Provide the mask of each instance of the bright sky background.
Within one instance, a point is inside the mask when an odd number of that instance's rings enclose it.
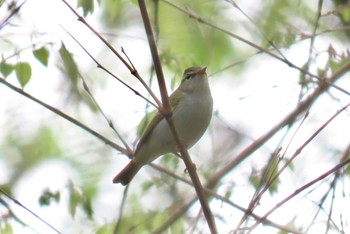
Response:
[[[256,65],[244,73],[239,82],[234,79],[227,79],[228,72],[209,77],[214,101],[214,109],[220,113],[224,119],[254,139],[260,136],[277,123],[296,105],[296,100],[289,98],[299,92],[299,72],[273,59],[261,59],[257,56],[249,62]],[[91,52],[96,54],[115,71],[121,71],[121,75],[132,79],[125,68],[111,55],[100,55],[102,44],[83,26],[61,1],[55,0],[46,1],[28,0],[21,10],[22,17],[32,21],[26,21],[27,27],[36,29],[38,33],[47,32],[47,40],[56,42],[59,48],[62,39],[70,51],[79,59],[79,63],[88,66],[95,66],[91,61],[61,27],[72,33]],[[53,161],[40,166],[19,183],[15,191],[16,198],[31,210],[64,233],[70,233],[71,219],[67,219],[68,214],[64,200],[58,205],[54,204],[46,208],[40,207],[37,200],[44,188],[60,189],[66,185],[69,178],[75,178],[74,171],[65,164]],[[121,130],[130,129],[136,133],[137,124],[144,114],[144,101],[114,80],[110,79],[96,89],[96,98],[107,113],[116,123],[117,128],[122,126]],[[4,125],[9,112],[24,112],[23,123],[20,127],[23,131],[33,131],[32,126],[38,126],[42,120],[57,124],[57,118],[52,119],[53,114],[0,85],[0,127]],[[109,168],[105,168],[105,178],[100,185],[103,192],[99,196],[98,206],[94,208],[96,219],[101,224],[116,217],[119,206],[119,201],[123,191],[120,186],[111,183],[114,174],[128,162],[127,158],[116,154]],[[33,63],[33,78],[25,90],[53,105],[61,103],[63,97],[57,92],[62,74],[52,74],[52,70],[47,69],[38,63]],[[282,183],[281,192],[272,199],[267,196],[261,209],[272,206],[290,193],[283,193],[283,188],[298,187],[329,169],[332,159],[327,155],[316,162],[314,157],[294,161],[298,164],[314,165],[303,170],[294,172],[298,177],[299,184],[290,184],[287,176],[282,176],[284,183]],[[148,55],[149,53],[142,28],[130,28],[122,34],[141,38],[119,37],[116,48],[124,47],[141,74],[147,74],[150,61],[138,55]],[[339,116],[320,136],[319,141],[330,141],[342,148],[349,143],[350,135],[349,112]],[[328,120],[338,107],[329,110],[329,105],[317,105],[307,120],[309,124],[299,131],[289,150],[289,155],[320,126],[311,124],[314,119]],[[302,193],[273,214],[270,219],[282,224],[292,219],[290,209],[305,207],[298,219],[310,219],[310,212],[317,208],[301,198],[306,193]],[[231,223],[218,222],[219,232],[225,233],[233,229],[243,214],[216,201],[212,203],[213,211],[225,216]],[[291,53],[285,54],[291,61],[300,66],[307,60],[309,40],[295,45]],[[19,217],[41,233],[53,233],[50,229],[20,207],[12,206]],[[232,200],[241,205],[247,205],[253,191],[242,188],[239,194],[234,194]],[[250,168],[238,167],[232,174],[239,186],[240,177],[247,176]],[[0,184],[6,180],[7,165],[0,161]],[[208,134],[190,151],[200,152],[208,140]],[[88,115],[84,119],[90,120],[94,128],[105,131],[108,126],[94,125],[96,117]],[[279,134],[265,145],[273,150],[281,135]],[[338,91],[330,90],[341,98],[340,103],[346,104],[350,100],[349,96],[339,95]],[[15,233],[36,233],[16,225]],[[65,130],[76,127],[62,119],[59,126],[65,126]],[[326,48],[330,41],[317,41],[318,47]],[[78,145],[87,139],[72,139],[71,145]],[[341,81],[341,87],[350,87],[348,78]],[[137,89],[146,93],[136,81],[129,80]],[[340,213],[350,215],[344,207],[337,207]],[[88,75],[97,77],[102,71],[96,69],[96,73]],[[262,229],[266,234],[266,228],[258,227],[254,233],[258,233]],[[157,199],[167,202],[167,198],[160,195]],[[332,44],[338,50],[345,49],[340,45]],[[333,102],[325,96],[323,103]],[[317,233],[317,225],[309,233]],[[253,165],[261,163],[254,157]],[[349,129],[339,134],[337,129]],[[264,62],[257,65],[255,59]],[[208,64],[209,75],[213,72]],[[94,22],[92,17],[88,17],[89,22]],[[136,138],[126,139],[131,143]],[[311,146],[306,151],[316,150]],[[121,132],[125,135],[134,136],[126,132]],[[350,204],[349,198],[343,204]],[[149,195],[146,199],[156,199]],[[189,191],[188,187],[184,187],[184,191]],[[276,232],[275,228],[271,230],[272,234]],[[344,188],[348,194],[350,189]],[[83,222],[81,229],[85,230]],[[101,148],[108,147],[101,144]],[[137,181],[133,189],[137,188]],[[194,216],[197,209],[193,209]],[[11,77],[11,82],[16,79]],[[99,119],[99,124],[104,123]]]

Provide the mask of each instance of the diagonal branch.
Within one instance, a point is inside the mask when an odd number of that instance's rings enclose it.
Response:
[[[77,126],[88,132],[102,141],[106,144],[111,146],[113,148],[127,155],[131,155],[131,152],[129,152],[124,148],[113,142],[108,139],[92,129],[70,116],[58,109],[46,103],[27,93],[21,89],[12,85],[3,78],[0,77],[0,83],[1,83],[23,96],[48,109],[54,113],[67,120]]]
[[[162,70],[157,48],[156,45],[151,26],[146,7],[144,0],[140,0],[138,1],[148,40],[154,64],[162,99],[163,105],[160,109],[163,109],[163,114],[167,121],[176,141],[183,159],[192,181],[202,208],[203,212],[208,224],[211,233],[217,233],[216,224],[204,192],[203,187],[197,174],[196,169],[187,151],[184,147],[180,139],[177,129],[172,120],[172,111],[170,105],[165,83],[164,76]]]
[[[161,106],[161,102],[159,101],[157,97],[149,87],[139,74],[138,72],[132,64],[129,64],[127,60],[122,57],[120,53],[100,34],[80,15],[78,13],[72,6],[70,6],[66,0],[61,0],[77,17],[79,21],[83,23],[90,30],[111,50],[118,58],[128,69],[132,75],[138,79],[147,91],[152,97],[154,99],[158,106]],[[106,72],[110,74],[110,73],[107,69]]]
[[[299,71],[302,73],[314,78],[319,81],[324,82],[336,89],[350,96],[350,92],[336,85],[328,80],[326,80],[319,76],[308,71],[302,67],[300,67],[288,60],[287,58],[277,55],[268,49],[262,47],[246,39],[219,26],[204,19],[191,11],[187,9],[182,8],[171,2],[167,0],[160,0],[163,2],[171,6],[180,12],[187,15],[192,18],[205,25],[223,33],[248,45],[258,50],[259,51],[264,53],[284,63],[290,67]]]
[[[331,86],[327,85],[330,81],[333,83],[349,71],[350,71],[350,61],[349,61],[329,78],[326,83],[321,83],[318,88],[316,88],[312,94],[303,101],[298,104],[295,109],[291,111],[288,115],[273,127],[271,129],[245,148],[231,161],[226,164],[222,169],[211,176],[207,181],[205,188],[211,190],[216,187],[220,180],[227,174],[231,171],[239,164],[246,159],[250,155],[258,149],[281,129],[286,126],[292,124],[294,120],[304,112],[309,109],[316,99]],[[177,214],[177,219],[174,214],[167,220],[172,220],[170,224],[174,222],[181,216]],[[183,213],[186,212],[193,203],[188,203],[188,206],[182,210]]]

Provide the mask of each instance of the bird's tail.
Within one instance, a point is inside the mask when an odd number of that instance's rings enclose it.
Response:
[[[121,183],[122,185],[126,185],[130,183],[130,182],[141,168],[144,165],[132,160],[131,160],[127,166],[125,166],[123,170],[113,178],[113,183]]]

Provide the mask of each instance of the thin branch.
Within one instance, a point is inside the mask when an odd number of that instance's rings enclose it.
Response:
[[[193,196],[186,204],[184,204],[175,211],[169,219],[162,223],[163,224],[151,233],[153,234],[160,234],[166,232],[166,231],[178,218],[182,217],[185,212],[197,201],[197,196]],[[245,213],[247,213],[247,209],[240,206],[227,198],[218,194],[213,191],[206,188],[205,187],[205,192],[211,196],[212,196],[237,209]],[[266,225],[270,225],[270,226],[282,231],[289,233],[301,234],[302,233],[297,230],[295,230],[290,227],[278,224],[270,220],[266,219],[262,220],[262,222]],[[255,219],[260,221],[261,217],[261,216],[255,214],[255,213],[251,212],[249,215]]]
[[[294,64],[286,58],[278,56],[268,49],[262,47],[244,38],[225,29],[206,20],[186,9],[182,8],[167,0],[160,0],[163,2],[173,7],[179,11],[180,12],[185,14],[201,23],[219,31],[248,45],[284,63],[290,67],[299,71],[309,76],[318,80],[319,81],[327,83],[330,86],[350,96],[350,92],[334,84],[328,80],[324,79],[323,78],[304,69]]]
[[[20,94],[24,96],[55,113],[56,114],[78,126],[90,133],[94,136],[103,141],[108,145],[109,145],[115,149],[120,151],[130,157],[132,152],[129,152],[112,142],[105,138],[99,134],[71,117],[51,106],[47,104],[24,92],[23,90],[16,87],[5,81],[4,79],[0,78],[0,82],[7,86],[11,89]],[[159,171],[175,178],[193,187],[191,181],[179,176],[171,171],[168,170],[160,166],[153,163],[148,164],[153,168]],[[235,207],[244,212],[246,212],[245,209],[231,202],[231,201],[224,197],[215,193],[215,192],[205,188],[205,192]],[[154,233],[162,233],[167,227],[167,225],[170,225],[177,220],[178,216],[175,214],[172,220],[169,220],[156,230]],[[188,210],[189,206],[191,206],[197,200],[197,196],[192,199],[193,201],[186,204],[183,208],[178,210],[178,214],[181,215]],[[281,229],[283,227],[268,220],[265,220],[267,225],[268,224],[277,228]],[[251,216],[254,217],[259,217],[252,213]],[[290,232],[295,233],[295,232],[286,229]]]
[[[127,61],[118,53],[108,41],[104,38],[89,24],[87,22],[82,16],[78,14],[78,13],[66,0],[62,0],[63,3],[77,16],[78,20],[79,21],[81,22],[93,32],[108,48],[112,51],[127,68],[132,72],[134,72],[135,71]]]
[[[274,43],[266,34],[265,32],[260,29],[255,21],[246,13],[242,10],[234,0],[225,0],[230,3],[247,18],[249,22],[251,22],[263,37],[272,47],[283,59],[287,60],[286,58],[280,50]]]
[[[93,130],[79,121],[68,115],[56,108],[44,102],[25,92],[21,89],[14,86],[8,82],[3,78],[0,77],[0,83],[4,84],[5,85],[14,91],[27,98],[42,106],[56,114],[72,123],[77,126],[88,132],[92,135],[104,142],[105,144],[109,145],[113,148],[123,153],[123,154],[130,155],[131,153],[124,148],[113,142],[108,139],[97,132]]]
[[[158,106],[150,100],[145,97],[132,87],[125,82],[110,71],[97,61],[83,45],[69,32],[63,28],[72,38],[84,51],[95,63],[97,66],[97,67],[101,69],[114,78],[129,89],[134,92],[134,94],[140,97],[153,106],[158,109]]]
[[[132,150],[127,143],[116,129],[111,119],[107,117],[107,116],[100,106],[97,101],[94,97],[91,91],[82,75],[80,73],[80,78],[82,81],[84,90],[85,90],[94,104],[97,108],[99,112],[107,122],[110,127],[115,133],[119,139],[121,141],[128,152],[132,152]]]
[[[138,2],[146,33],[149,44],[149,46],[151,53],[153,62],[155,69],[156,74],[161,95],[163,109],[164,113],[161,113],[165,116],[169,116],[172,114],[166,86],[165,80],[160,61],[154,37],[153,36],[152,28],[150,22],[145,4],[143,0],[139,0]]]
[[[259,202],[261,199],[264,193],[268,190],[272,183],[278,179],[280,174],[284,171],[294,158],[284,164],[282,168],[274,175],[268,175],[266,174],[267,172],[277,170],[278,164],[277,162],[274,166],[277,168],[270,168],[271,164],[270,163],[271,160],[268,162],[265,170],[262,176],[260,187],[256,189],[256,190],[248,206],[247,211],[241,219],[237,226],[236,226],[235,230],[239,230],[240,227],[249,216],[249,213],[251,213],[255,207]],[[292,136],[290,141],[286,147],[283,154],[280,158],[283,158],[289,147],[289,146],[307,117],[308,115],[308,111],[304,116],[302,120],[299,124],[297,128]],[[280,146],[275,153],[274,151],[272,158],[277,157],[280,152],[282,148]]]
[[[299,103],[294,110],[293,110],[284,118],[267,132],[261,136],[250,145],[241,151],[232,161],[228,163],[219,171],[216,174],[212,175],[208,181],[209,188],[213,187],[217,184],[220,179],[234,168],[256,150],[259,148],[282,128],[293,123],[295,119],[299,117],[302,113],[309,109],[318,97],[329,88],[328,83],[322,83],[315,89],[313,93],[304,100]],[[334,82],[350,70],[350,61],[349,61],[328,79],[326,79],[330,82]]]
[[[315,100],[324,92],[329,88],[328,82],[334,82],[347,73],[350,69],[350,61],[349,61],[329,78],[327,83],[321,83],[320,86],[315,89],[313,93],[308,96],[305,100],[300,102],[289,114],[267,132],[261,136],[235,156],[233,160],[227,163],[222,169],[211,176],[207,181],[205,188],[210,190],[216,187],[216,186],[221,179],[243,161],[250,155],[258,149],[273,136],[281,129],[293,123],[295,119],[311,107]],[[175,214],[169,218],[167,222],[172,223],[176,221],[180,214]],[[188,203],[187,209],[182,209],[182,212],[186,212],[189,207],[193,203]]]
[[[303,67],[306,71],[309,71],[311,60],[312,62],[313,54],[313,49],[316,37],[316,33],[319,25],[319,20],[320,20],[323,3],[323,0],[319,0],[318,5],[317,14],[314,25],[312,34],[310,38],[310,42],[309,49],[308,59],[306,63]],[[300,81],[301,85],[300,95],[298,96],[302,97],[305,83],[305,76],[302,77]]]
[[[296,150],[294,154],[291,158],[279,171],[274,177],[273,179],[277,178],[296,156],[300,154],[302,151],[313,139],[341,113],[347,109],[350,105],[350,103],[349,103],[338,111],[329,119],[310,137]],[[283,204],[292,198],[294,197],[292,196],[288,196],[287,198],[283,200],[283,202],[279,203],[272,209],[263,216],[263,219],[266,218],[273,212]],[[299,193],[312,185],[311,181],[305,185],[295,191],[299,191],[296,193],[297,192],[292,193],[296,195]],[[331,173],[328,172],[313,180],[314,184],[315,183],[326,177]],[[335,172],[340,168],[343,166],[339,167],[338,166],[340,165],[338,165],[329,171]],[[260,220],[259,220],[251,227],[250,232],[259,224]],[[339,168],[337,170],[333,171],[335,169],[334,168]],[[346,161],[350,162],[349,160]]]
[[[113,234],[116,234],[120,233],[120,229],[122,224],[122,215],[126,202],[127,194],[129,189],[129,185],[127,185],[124,190],[121,204],[119,210],[119,217],[114,228]]]
[[[333,194],[332,192],[333,198],[330,200],[332,201],[331,206],[333,206],[334,197],[335,195],[336,189],[335,189],[337,181],[340,177],[342,174],[341,170],[337,170],[339,171],[336,171],[333,179],[330,183],[329,189],[328,189],[322,197],[318,203],[317,201],[317,206],[321,208],[319,209],[318,209],[308,227],[306,228],[305,233],[309,233],[309,230],[313,224],[314,224],[317,217],[322,210],[325,212],[323,208],[322,208],[331,190],[333,190]],[[344,161],[349,158],[350,146],[349,144],[342,156],[340,162]],[[328,229],[330,225],[333,225],[333,229],[335,227],[337,227],[337,225],[331,218],[331,211],[329,215],[328,213],[327,228]],[[332,208],[330,208],[331,210],[332,212]],[[332,224],[329,223],[332,222]]]
[[[29,228],[27,229],[31,229],[33,232],[38,233],[34,228],[30,226],[19,218],[13,211],[7,201],[0,196],[0,204],[6,208],[7,210],[7,212],[5,213],[2,212],[1,216],[0,214],[0,220],[5,221],[11,218],[12,219],[23,226]]]
[[[159,101],[157,97],[144,81],[137,71],[134,67],[134,66],[129,64],[113,47],[110,43],[90,25],[83,17],[79,15],[77,11],[64,0],[60,0],[77,16],[79,22],[81,22],[93,32],[120,60],[128,69],[132,75],[138,79],[147,91],[152,97],[157,104],[156,107],[161,106],[161,102]],[[116,77],[112,75],[113,74],[106,69],[104,70],[115,78],[117,78]]]
[[[18,14],[23,5],[27,2],[25,1],[27,0],[23,1],[20,5],[13,9],[12,10],[10,14],[5,18],[3,20],[0,24],[0,30],[2,30],[10,21],[14,15]]]
[[[57,233],[62,234],[59,230],[54,227],[42,218],[33,212],[16,199],[14,198],[3,190],[3,189],[0,188],[0,192],[3,194],[8,198],[14,202],[14,203],[22,208],[31,214],[36,218],[46,225],[47,226],[51,228],[51,229]]]
[[[215,221],[211,211],[202,186],[194,165],[187,151],[184,147],[180,139],[177,129],[172,120],[172,110],[170,106],[168,95],[159,57],[158,52],[152,30],[146,7],[144,0],[138,0],[139,6],[147,36],[156,73],[161,94],[163,106],[159,108],[164,110],[163,114],[165,119],[166,119],[173,134],[178,147],[182,157],[190,176],[194,186],[203,211],[205,217],[210,230],[213,234],[217,233]]]
[[[316,34],[319,24],[320,19],[322,14],[321,13],[323,4],[323,0],[319,0],[318,3],[317,15],[315,20],[315,24],[314,25],[312,34],[310,38],[309,55],[308,62],[307,60],[307,65],[305,69],[308,70],[312,59],[314,43],[315,43]]]
[[[348,159],[344,161],[335,166],[320,176],[309,182],[297,189],[291,194],[281,201],[279,202],[268,212],[255,224],[254,223],[253,228],[262,220],[263,220],[266,218],[277,209],[294,197],[309,187],[320,181],[324,179],[330,175],[334,173],[346,165],[350,163],[350,159]]]

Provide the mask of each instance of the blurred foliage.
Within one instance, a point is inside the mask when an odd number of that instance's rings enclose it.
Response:
[[[13,234],[14,232],[12,226],[10,222],[4,221],[6,222],[0,222],[0,233],[7,234]]]
[[[316,45],[312,45],[310,60],[304,62],[303,69],[309,69],[311,64],[322,78],[334,73],[349,61],[349,51],[338,51],[333,44],[348,43],[349,30],[340,28],[349,26],[350,18],[350,7],[347,0],[323,1],[327,9],[320,12],[320,21],[316,24],[318,1],[283,1],[275,0],[252,3],[250,10],[243,8],[244,15],[234,4],[240,5],[239,1],[220,1],[186,0],[168,1],[179,7],[179,9],[163,1],[146,1],[157,40],[160,57],[164,69],[179,79],[184,69],[195,64],[207,66],[210,73],[226,71],[225,79],[238,79],[251,58],[259,58],[258,66],[264,63],[264,57],[254,56],[262,52],[235,39],[230,34],[221,32],[226,30],[246,38],[253,44],[278,54],[276,48],[285,52],[302,42],[314,38],[325,38],[329,42],[328,49],[319,49]],[[30,126],[28,131],[11,127],[11,122],[20,121],[9,112],[1,129],[3,140],[0,146],[1,156],[0,161],[10,168],[10,175],[1,187],[12,195],[19,181],[30,170],[34,170],[45,161],[52,159],[59,159],[68,163],[75,171],[79,180],[72,179],[67,182],[67,186],[58,190],[44,189],[38,200],[39,204],[48,208],[54,203],[64,203],[64,193],[68,196],[67,211],[76,222],[89,220],[96,224],[96,233],[110,233],[114,231],[117,217],[120,216],[119,233],[150,233],[166,221],[174,211],[188,199],[189,193],[172,177],[163,173],[156,174],[152,179],[142,178],[138,187],[128,195],[125,213],[108,216],[102,225],[95,216],[95,206],[99,195],[108,197],[101,188],[100,184],[110,160],[100,157],[106,154],[102,148],[95,149],[92,143],[78,140],[86,136],[82,134],[60,139],[62,133],[46,122],[35,123],[22,123]],[[65,78],[60,81],[56,96],[60,99],[59,108],[74,106],[74,107],[89,106],[88,110],[82,108],[68,109],[67,113],[71,111],[78,121],[92,112],[93,117],[100,113],[91,97],[94,93],[82,79],[93,80],[96,66],[86,66],[82,64],[73,47],[61,38],[47,42],[46,32],[31,28],[20,11],[12,16],[11,21],[5,9],[13,9],[14,1],[0,1],[4,13],[1,17],[0,34],[1,57],[0,72],[7,82],[16,81],[22,89],[35,80],[35,76],[39,61],[41,69],[46,69],[54,74],[60,71]],[[85,18],[98,20],[96,30],[111,38],[129,37],[130,29],[143,33],[143,26],[136,0],[80,0],[74,5]],[[241,148],[246,139],[252,140],[242,134],[235,139],[231,126],[224,126],[212,140],[218,142],[212,151],[207,153],[213,156],[209,159],[203,159],[205,166],[199,164],[198,171],[202,177],[206,179],[226,165],[231,155]],[[282,182],[278,177],[271,184],[270,180],[288,160],[267,156],[265,162],[246,173],[247,187],[256,191],[266,185],[271,197],[279,193]],[[190,211],[167,229],[168,233],[183,233],[197,221]],[[164,205],[158,210],[147,210],[142,197],[152,196],[154,188],[166,197]],[[179,172],[185,176],[180,158],[166,155],[157,162],[172,172]],[[237,187],[229,178],[223,189],[225,198],[230,199],[236,195]],[[316,83],[307,74],[300,73],[299,85],[309,90]],[[0,220],[0,233],[13,233],[11,220]],[[146,115],[137,129],[137,135],[140,136],[155,112]],[[26,44],[19,42],[12,37],[16,33],[18,28],[25,29]],[[95,118],[86,120],[89,126],[96,127]],[[326,62],[319,66],[317,59],[326,55]],[[17,111],[14,115],[23,116],[21,107],[15,107]],[[146,41],[145,34],[138,34],[136,39]],[[294,172],[295,164],[289,164],[288,170]],[[116,203],[120,203],[120,197],[113,194]],[[111,40],[111,44],[116,48],[121,45]],[[74,145],[69,153],[65,152],[70,144]],[[150,57],[142,55],[146,65]],[[344,172],[349,176],[350,170],[348,165]],[[121,67],[116,66],[110,70],[114,72]],[[7,102],[0,100],[1,105],[12,104]],[[153,202],[159,202],[158,198],[152,197]],[[66,133],[74,130],[70,129],[62,129]],[[316,26],[316,35],[311,34]],[[114,105],[115,100],[107,100]]]
[[[154,227],[157,227],[164,223],[169,217],[167,212],[148,212],[141,213],[143,212],[132,213],[134,214],[129,216],[124,216],[120,221],[120,225],[116,233],[149,233],[154,231]],[[176,224],[171,226],[167,231],[171,233],[184,233],[183,224],[180,219]]]
[[[54,132],[52,128],[48,126],[42,125],[37,131],[24,138],[19,136],[16,132],[11,132],[7,135],[6,140],[1,146],[1,147],[5,153],[4,157],[9,164],[14,166],[13,178],[11,179],[11,183],[13,183],[29,170],[47,160],[58,157],[62,154],[61,147],[58,142]]]
[[[196,19],[189,21],[186,14],[176,11],[171,6],[161,3],[159,7],[159,15],[153,15],[157,17],[159,22],[159,42],[162,53],[161,54],[163,64],[175,71],[177,71],[181,74],[184,69],[195,64],[209,65],[212,70],[218,69],[227,59],[232,58],[232,54],[234,53],[232,44],[227,36],[210,27],[202,26]],[[211,18],[215,15],[219,15],[221,10],[215,1],[197,1],[184,1],[185,9],[195,9],[195,16],[203,18]],[[215,23],[219,25],[226,22],[223,20],[221,21],[215,21]]]
[[[77,208],[79,207],[82,209],[89,219],[93,219],[93,213],[91,201],[91,194],[90,194],[80,190],[82,189],[74,185],[72,181],[70,181],[68,185],[69,197],[69,210],[72,217],[74,218],[76,213]]]
[[[61,58],[63,62],[64,68],[67,75],[68,80],[71,82],[73,90],[78,90],[77,86],[79,74],[78,67],[71,53],[67,50],[67,49],[63,42],[59,51]],[[75,92],[73,91],[73,93],[77,93]]]
[[[39,204],[42,206],[49,206],[51,203],[53,201],[58,203],[60,200],[60,193],[58,191],[54,192],[53,192],[48,189],[46,189],[42,194],[39,199]]]
[[[82,8],[83,12],[83,16],[85,17],[89,14],[92,14],[94,11],[94,4],[95,4],[94,0],[78,0],[77,8]]]

